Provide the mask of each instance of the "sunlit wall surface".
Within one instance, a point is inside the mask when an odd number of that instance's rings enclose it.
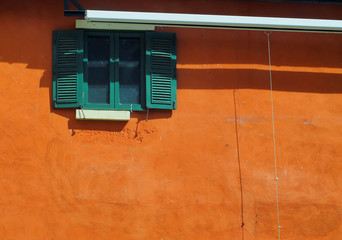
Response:
[[[271,96],[267,37],[264,32],[170,28],[157,28],[157,32],[177,32],[177,64],[178,94],[177,111],[151,110],[146,121],[147,112],[133,112],[129,122],[81,121],[75,120],[75,110],[51,109],[52,79],[52,30],[74,30],[75,18],[63,17],[63,1],[0,1],[0,235],[0,239],[43,239],[66,240],[70,239],[172,240],[214,239],[249,240],[291,239],[311,240],[342,240],[341,184],[342,180],[342,35],[332,34],[274,32],[270,34],[273,91]],[[341,19],[342,6],[313,4],[207,0],[113,1],[78,0],[86,9],[237,15],[250,16],[291,17]],[[276,191],[275,169],[278,178]]]

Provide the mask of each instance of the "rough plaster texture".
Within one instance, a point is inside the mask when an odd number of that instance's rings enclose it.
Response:
[[[178,33],[178,109],[174,111],[149,111],[149,122],[145,121],[146,113],[133,113],[129,122],[76,121],[74,110],[52,110],[51,103],[52,30],[74,28],[74,18],[63,17],[63,1],[0,1],[0,239],[30,240],[45,239],[102,239],[140,240],[197,239],[268,240],[277,239],[277,221],[270,91],[268,67],[267,40],[264,32],[192,29],[157,29]],[[271,33],[275,124],[281,239],[320,240],[342,240],[342,202],[341,198],[342,142],[342,77],[341,73],[342,55],[342,35],[298,33]],[[286,17],[341,18],[342,6],[226,1],[165,1],[111,1],[79,0],[84,7],[94,9],[225,14]]]

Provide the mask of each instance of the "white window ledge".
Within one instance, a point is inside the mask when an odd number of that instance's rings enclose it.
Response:
[[[121,121],[126,121],[130,120],[130,111],[112,110],[98,110],[80,109],[76,109],[76,119],[81,120],[102,120]]]

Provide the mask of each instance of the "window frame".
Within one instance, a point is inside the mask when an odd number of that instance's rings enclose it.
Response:
[[[133,110],[138,111],[150,109],[158,109],[173,110],[177,109],[177,77],[176,73],[177,67],[176,33],[172,33],[147,31],[120,31],[90,29],[86,30],[53,30],[52,49],[52,107],[56,109],[63,108],[83,108],[91,110]],[[130,36],[141,35],[141,90],[141,105],[136,106],[129,104],[119,104],[118,92],[120,88],[114,86],[119,84],[118,79],[119,73],[116,71],[117,76],[106,76],[114,87],[111,87],[113,100],[108,104],[88,103],[88,95],[86,100],[84,95],[88,94],[88,55],[85,58],[85,48],[90,47],[85,42],[86,35],[109,36],[112,40],[112,46],[115,44],[115,36],[120,36]],[[111,51],[109,58],[109,62],[113,75],[116,63],[118,68],[119,59],[115,59],[114,47],[110,47]],[[106,58],[99,58],[100,61],[107,61],[108,57],[106,53]],[[105,81],[98,81],[101,85],[109,82]],[[94,97],[97,97],[97,93],[93,91]]]
[[[88,32],[84,32],[84,36],[83,47],[84,51],[83,60],[83,82],[80,84],[83,86],[82,91],[82,98],[83,102],[82,107],[85,109],[103,110],[114,109],[114,93],[115,95],[114,86],[114,78],[112,70],[114,63],[112,60],[114,56],[114,52],[113,45],[111,42],[114,41],[113,33],[108,32],[86,31]],[[98,36],[109,37],[110,41],[109,68],[109,104],[103,104],[89,103],[88,100],[88,44],[88,37],[91,36]]]
[[[88,31],[84,31],[84,39],[83,46],[84,50],[83,61],[83,65],[84,73],[82,85],[82,97],[83,103],[82,105],[84,109],[105,110],[123,110],[142,111],[146,110],[146,70],[145,72],[146,64],[145,35],[144,32],[107,31],[99,30],[92,30]],[[103,104],[89,103],[88,100],[88,36],[98,36],[109,37],[110,44],[109,65],[109,104]],[[140,62],[141,60],[140,69],[141,73],[140,82],[140,104],[121,104],[120,101],[119,63],[120,63],[119,54],[119,37],[136,38],[140,38]]]
[[[114,108],[117,110],[130,110],[141,111],[146,110],[146,75],[145,71],[146,65],[146,59],[145,54],[146,56],[145,45],[145,33],[131,32],[132,33],[124,32],[115,32],[115,70],[114,69],[115,75],[115,104]],[[120,63],[119,54],[119,37],[136,38],[140,38],[140,58],[141,62],[140,67],[141,74],[140,83],[140,104],[120,104],[120,96],[119,73],[120,75],[119,68],[119,61]]]

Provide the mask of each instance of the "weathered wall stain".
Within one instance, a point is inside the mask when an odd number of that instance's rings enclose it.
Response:
[[[342,216],[341,208],[338,206],[326,204],[303,204],[301,203],[306,200],[304,200],[297,203],[288,203],[280,205],[281,213],[281,221],[283,224],[282,229],[284,229],[281,234],[282,239],[321,239],[327,236],[330,232],[338,230],[340,228]],[[269,224],[273,224],[275,222],[271,220],[276,218],[274,211],[269,211],[269,209],[274,209],[275,205],[265,202],[256,202],[255,209],[258,214],[258,222],[256,222],[255,231],[258,233],[266,233]],[[294,209],[297,211],[289,214]],[[311,227],[315,225],[315,229]]]

